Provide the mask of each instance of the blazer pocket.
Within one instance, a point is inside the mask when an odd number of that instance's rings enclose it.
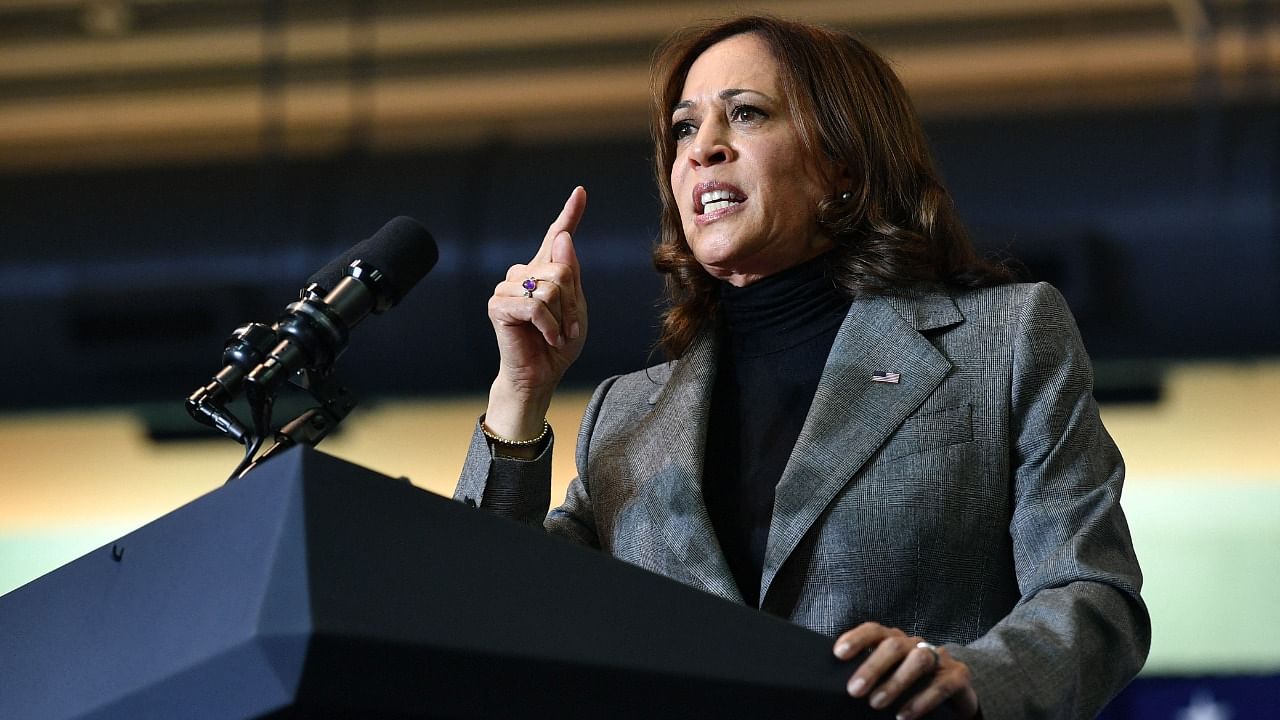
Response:
[[[972,405],[967,403],[958,406],[921,412],[907,418],[881,449],[878,461],[884,462],[930,450],[973,441],[972,414]]]

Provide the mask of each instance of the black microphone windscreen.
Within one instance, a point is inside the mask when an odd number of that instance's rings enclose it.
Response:
[[[317,283],[326,291],[332,291],[346,274],[346,270],[353,261],[360,260],[379,270],[383,274],[392,305],[397,304],[412,287],[428,273],[438,260],[438,250],[433,237],[418,221],[406,216],[399,216],[389,221],[371,237],[358,243],[323,267],[308,280],[308,284]]]

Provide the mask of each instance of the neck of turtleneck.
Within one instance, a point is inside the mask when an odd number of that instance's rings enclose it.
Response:
[[[756,357],[791,348],[839,327],[850,305],[850,300],[839,292],[827,274],[825,258],[819,257],[741,288],[725,283],[721,287],[720,306],[723,319],[725,351],[737,357]]]

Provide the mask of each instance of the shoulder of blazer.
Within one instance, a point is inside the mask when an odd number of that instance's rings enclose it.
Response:
[[[609,380],[608,394],[611,401],[615,401],[620,398],[632,398],[641,397],[650,405],[655,403],[659,395],[670,380],[679,362],[677,359],[614,377]]]
[[[648,405],[655,405],[666,388],[671,382],[682,383],[690,382],[694,376],[705,376],[714,370],[716,351],[715,332],[704,331],[699,334],[680,358],[619,376],[609,394],[619,393],[628,398],[638,395],[644,398]]]
[[[1043,282],[1033,283],[1012,283],[973,289],[950,289],[939,287],[931,287],[899,290],[882,297],[909,324],[918,331],[923,332],[947,328],[970,319],[999,322],[1017,317],[1029,302],[1037,301],[1066,308],[1066,302],[1053,286]]]

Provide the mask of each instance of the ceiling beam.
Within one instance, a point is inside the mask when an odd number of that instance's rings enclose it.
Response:
[[[657,41],[689,23],[731,12],[778,11],[777,2],[744,2],[735,4],[695,2],[691,3],[626,3],[560,7],[554,5],[395,16],[375,16],[368,27],[368,50],[374,58],[411,54],[432,54],[631,41]],[[260,63],[270,31],[258,24],[234,27],[126,34],[119,37],[82,37],[6,42],[0,49],[0,79],[49,77],[73,72],[101,73],[243,65]],[[1063,17],[1101,12],[1168,9],[1168,0],[987,0],[980,2],[957,2],[953,0],[899,0],[895,2],[849,2],[845,0],[797,0],[786,5],[787,16],[859,28],[877,25],[970,20],[997,20],[1013,15],[1024,17]],[[286,17],[279,37],[286,61],[334,60],[349,57],[357,29],[349,19],[289,22]]]
[[[372,19],[372,32],[360,40],[375,59],[438,57],[452,69],[379,75],[376,66],[355,85],[339,71],[304,81],[288,73],[288,64],[330,59],[349,63],[359,44],[348,21],[286,23],[281,37],[285,70],[281,82],[264,90],[260,82],[266,37],[261,26],[142,34],[114,39],[7,43],[0,47],[0,82],[52,82],[79,73],[117,75],[237,66],[252,70],[219,85],[176,84],[159,89],[60,88],[57,93],[14,95],[0,102],[0,167],[15,168],[68,163],[190,159],[276,152],[333,152],[355,141],[378,148],[532,137],[573,137],[585,132],[643,137],[646,127],[647,68],[643,59],[594,62],[589,51],[569,67],[561,57],[542,66],[482,67],[455,72],[460,54],[519,48],[566,48],[582,42],[605,48],[630,41],[653,41],[692,17],[719,14],[726,5],[712,2],[681,4],[651,2],[476,11]],[[1062,34],[1000,40],[911,43],[909,32],[901,43],[880,48],[891,60],[925,114],[1033,112],[1051,108],[1190,102],[1209,62],[1227,97],[1256,78],[1280,76],[1280,56],[1256,49],[1280,46],[1280,27],[1216,27],[1210,43],[1199,42],[1173,19],[1175,0],[989,0],[980,3],[933,0],[854,3],[824,0],[799,0],[787,6],[793,16],[863,28],[879,23],[939,22],[939,18],[997,18],[1020,14],[1091,18],[1117,8],[1170,13],[1169,22],[1158,28],[1115,27],[1104,33],[1074,32],[1066,19]],[[745,2],[736,6],[746,12],[777,4]],[[266,137],[278,138],[284,145],[265,149]],[[179,5],[188,0],[145,0]],[[0,10],[16,4],[0,0]]]

